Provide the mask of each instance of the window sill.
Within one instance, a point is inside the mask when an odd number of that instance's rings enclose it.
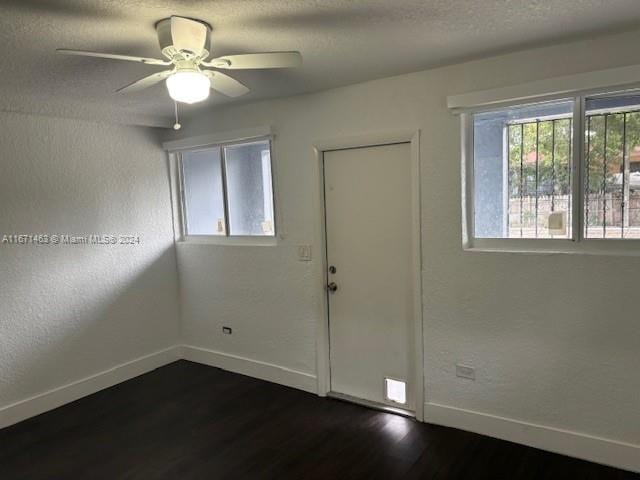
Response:
[[[175,243],[180,246],[185,245],[205,245],[228,246],[277,246],[279,242],[278,236],[236,236],[232,237],[218,236],[186,236]]]
[[[547,239],[476,239],[463,245],[463,250],[471,252],[500,253],[539,254],[545,255],[556,254],[618,256],[640,256],[640,239],[587,239],[583,241]]]

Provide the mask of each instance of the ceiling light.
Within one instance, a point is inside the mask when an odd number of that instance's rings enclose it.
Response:
[[[178,71],[167,78],[166,83],[171,98],[178,102],[190,104],[196,103],[204,100],[208,98],[210,89],[210,82],[209,78],[199,71]]]

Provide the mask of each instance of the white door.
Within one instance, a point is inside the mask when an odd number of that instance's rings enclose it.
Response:
[[[414,380],[414,323],[413,314],[411,164],[410,143],[395,144],[324,152],[325,205],[329,320],[331,392],[415,411]],[[402,382],[406,389],[402,404]]]

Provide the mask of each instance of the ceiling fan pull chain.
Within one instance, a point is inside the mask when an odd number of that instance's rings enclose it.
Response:
[[[173,126],[174,130],[180,130],[181,128],[181,124],[179,123],[178,110],[178,105],[176,101],[174,101],[175,120],[175,124]]]

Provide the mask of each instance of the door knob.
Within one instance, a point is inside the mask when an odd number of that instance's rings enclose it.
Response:
[[[327,289],[331,292],[336,292],[338,288],[337,284],[334,282],[332,282],[327,285]]]

